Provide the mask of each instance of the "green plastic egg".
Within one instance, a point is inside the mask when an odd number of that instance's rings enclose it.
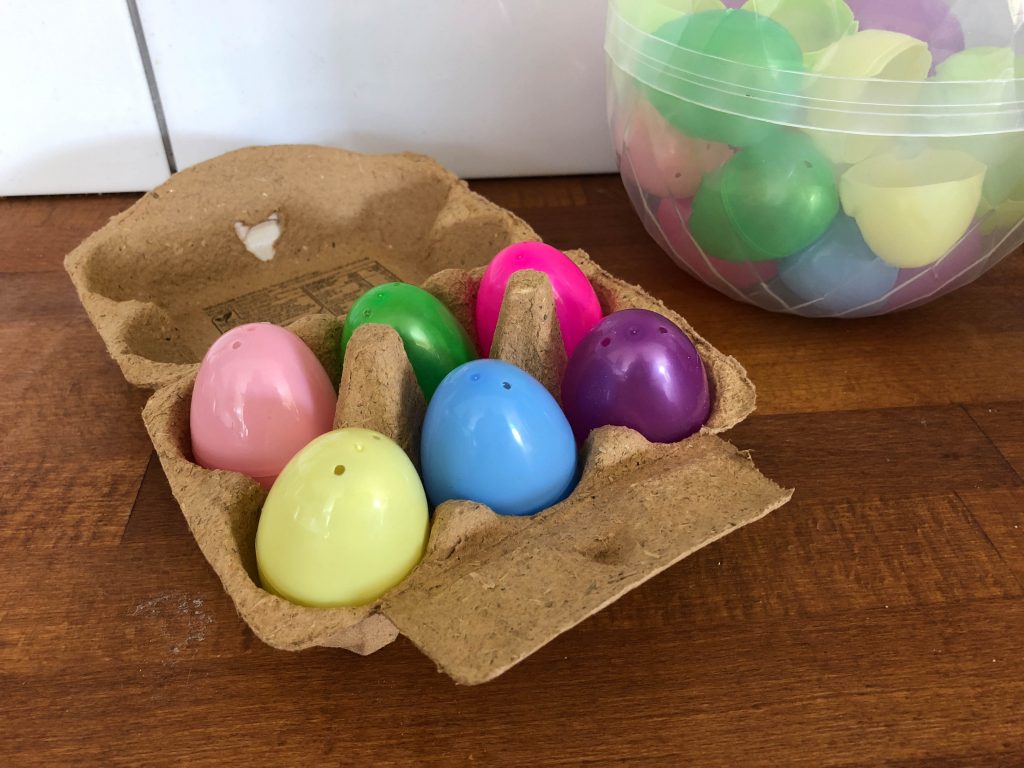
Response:
[[[371,288],[356,301],[346,317],[341,342],[342,360],[349,341],[356,328],[366,324],[383,324],[394,328],[402,339],[405,350],[425,397],[429,400],[440,382],[451,370],[477,357],[475,348],[467,333],[447,307],[427,291],[407,283],[390,283]]]
[[[653,32],[664,24],[686,14],[710,10],[721,10],[725,7],[720,0],[619,0],[612,5],[623,21],[646,33]]]
[[[668,22],[655,31],[645,50],[645,90],[650,101],[677,129],[689,135],[739,147],[754,144],[776,129],[775,123],[790,120],[795,110],[789,97],[798,91],[803,71],[803,52],[787,29],[767,17],[741,10],[728,9],[697,12]]]
[[[820,152],[808,136],[797,131],[779,131],[758,144],[742,150],[713,175],[706,177],[695,199],[690,224],[695,240],[711,255],[732,261],[780,259],[804,249],[826,232],[839,210],[839,199],[832,165]]]
[[[688,225],[694,240],[709,257],[735,262],[756,261],[769,261],[775,259],[773,255],[747,243],[739,234],[730,221],[722,200],[721,186],[722,180],[722,169],[705,177],[694,200]]]
[[[802,132],[783,131],[737,154],[723,169],[722,199],[730,218],[741,235],[750,243],[778,258],[785,257],[810,245],[828,229],[839,209],[839,200],[832,164],[816,147],[812,139]]]

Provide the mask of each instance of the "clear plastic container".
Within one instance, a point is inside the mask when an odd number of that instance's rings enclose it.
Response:
[[[732,297],[771,310],[810,316],[862,317],[918,306],[969,283],[1024,243],[1024,56],[1024,5],[999,0],[753,0],[727,8],[718,0],[611,0],[607,31],[609,117],[623,181],[647,230],[676,262],[703,282]]]

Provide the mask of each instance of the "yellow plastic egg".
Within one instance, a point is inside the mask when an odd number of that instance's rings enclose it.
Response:
[[[271,489],[262,510],[256,538],[256,554],[261,583],[266,590],[296,604],[317,607],[355,606],[371,603],[403,580],[422,558],[429,531],[428,505],[423,487],[412,462],[397,444],[373,430],[349,428],[327,433],[309,443],[285,467]]]

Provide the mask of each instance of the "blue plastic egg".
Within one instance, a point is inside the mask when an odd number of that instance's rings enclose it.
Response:
[[[568,497],[576,480],[577,454],[572,428],[553,397],[536,379],[514,365],[496,360],[475,360],[456,368],[442,380],[429,404],[423,424],[421,442],[421,466],[424,485],[432,506],[454,499],[469,500],[484,504],[502,515],[532,515]]]
[[[899,270],[882,261],[866,244],[854,219],[840,213],[823,236],[802,251],[780,262],[778,279],[803,302],[814,302],[814,308],[836,314],[852,311],[882,299],[892,290],[896,282]]]

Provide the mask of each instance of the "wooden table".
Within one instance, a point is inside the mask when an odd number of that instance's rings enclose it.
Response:
[[[666,571],[488,685],[456,687],[404,638],[367,659],[329,648],[289,654],[262,645],[243,624],[187,531],[140,421],[145,394],[126,385],[82,311],[61,265],[63,255],[136,196],[0,200],[0,745],[0,765],[127,764],[245,765],[390,764],[568,765],[609,763],[720,766],[1024,765],[1024,260],[1019,253],[955,296],[903,315],[851,322],[809,321],[745,307],[702,287],[674,267],[643,232],[616,177],[479,182],[477,190],[521,215],[555,246],[584,248],[603,266],[651,291],[689,319],[713,343],[745,364],[759,389],[759,411],[727,437],[752,453],[763,473],[798,490],[791,504]]]

